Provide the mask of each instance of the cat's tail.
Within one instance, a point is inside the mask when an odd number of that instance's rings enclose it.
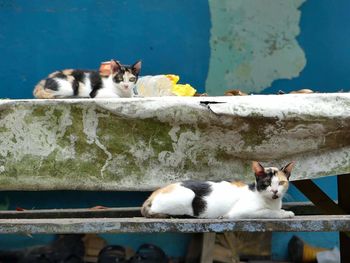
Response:
[[[34,97],[40,99],[51,99],[55,98],[55,95],[53,90],[47,89],[45,88],[45,84],[47,80],[45,79],[46,80],[41,80],[35,87],[33,93]]]

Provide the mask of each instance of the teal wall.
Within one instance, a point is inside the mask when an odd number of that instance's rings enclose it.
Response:
[[[350,2],[346,0],[288,0],[284,1],[272,0],[257,1],[253,0],[220,1],[210,0],[179,0],[119,1],[105,0],[101,1],[85,0],[70,1],[18,0],[0,0],[0,98],[31,98],[32,89],[36,82],[54,70],[66,68],[97,68],[100,62],[114,57],[125,63],[131,63],[138,59],[143,59],[142,75],[169,73],[179,74],[182,82],[189,82],[200,91],[218,95],[231,88],[239,88],[249,92],[275,93],[279,90],[289,91],[294,89],[309,88],[322,92],[350,91],[350,51],[350,31],[348,13]],[[21,207],[30,208],[85,207],[97,205],[116,206],[140,205],[147,193],[112,193],[72,192],[63,194],[59,192],[1,192],[0,201],[4,204],[9,201],[10,208]],[[111,243],[128,243],[135,248],[145,240],[159,244],[171,255],[182,255],[189,240],[189,235],[160,234],[154,235],[107,236]],[[45,242],[53,237],[40,235],[32,237],[0,236],[0,249]],[[291,235],[276,232],[273,236],[273,253],[276,259],[286,256],[286,245]],[[311,242],[317,240],[317,245],[329,247],[337,245],[338,237],[336,233],[302,235]],[[337,195],[335,177],[316,180],[334,199]],[[293,186],[288,193],[288,201],[305,200]]]
[[[139,59],[143,60],[142,75],[155,74],[175,73],[180,75],[183,81],[191,83],[197,87],[204,87],[209,61],[209,37],[210,19],[208,2],[200,0],[171,0],[167,1],[151,0],[146,1],[138,0],[131,1],[123,0],[104,0],[100,1],[88,0],[65,1],[57,0],[50,1],[38,0],[0,0],[0,89],[0,97],[17,98],[31,98],[33,86],[42,78],[55,70],[67,68],[98,69],[100,62],[115,58],[126,64],[130,64]]]

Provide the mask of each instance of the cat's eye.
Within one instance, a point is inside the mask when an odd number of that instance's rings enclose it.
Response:
[[[134,77],[133,77],[129,78],[130,83],[131,82],[133,82],[137,79]]]
[[[114,81],[119,82],[123,81],[123,77],[121,76],[115,76],[114,79]]]
[[[285,185],[286,183],[286,181],[281,181],[280,180],[279,185]]]

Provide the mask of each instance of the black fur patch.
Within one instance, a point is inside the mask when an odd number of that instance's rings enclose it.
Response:
[[[257,177],[256,182],[256,188],[259,192],[260,191],[266,190],[267,187],[271,185],[271,181],[273,176],[274,176],[275,172],[273,171],[269,171],[269,170],[264,173],[264,174]]]
[[[58,72],[52,76],[56,78],[67,79],[67,76],[60,71]]]
[[[204,197],[210,194],[212,190],[211,186],[209,183],[205,182],[201,182],[189,180],[190,181],[183,181],[181,185],[192,190],[195,194],[195,196],[192,202],[192,204],[193,212],[194,216],[198,216],[205,210],[207,205],[205,199],[204,201]]]
[[[97,92],[101,87],[102,89],[102,81],[101,77],[99,73],[95,71],[91,72],[90,73],[90,79],[92,90],[90,94],[90,97],[94,98],[96,96]]]
[[[125,72],[126,71],[122,68],[121,70],[117,72],[117,74],[113,77],[113,81],[116,83],[121,83],[119,82],[123,81],[123,76]]]
[[[85,71],[86,72],[88,71],[80,70],[74,70],[71,74],[77,82],[84,82],[85,75]]]
[[[74,96],[77,96],[79,92],[79,83],[75,78],[72,84],[73,92]]]
[[[91,71],[85,70],[73,70],[71,74],[72,75],[74,79],[72,83],[73,92],[74,96],[77,96],[79,92],[79,82],[85,83],[84,82],[85,77],[85,73],[90,72]]]
[[[92,90],[89,95],[90,95],[91,98],[93,98],[97,95],[97,91],[99,90],[95,89],[97,90]]]
[[[44,87],[45,89],[49,89],[55,91],[59,90],[58,89],[58,84],[54,79],[50,78],[49,78],[47,79],[46,79]]]
[[[252,184],[248,184],[248,186],[249,190],[254,191],[256,190],[256,184],[254,183],[250,183]]]

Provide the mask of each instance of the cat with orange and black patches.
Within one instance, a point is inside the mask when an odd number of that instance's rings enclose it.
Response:
[[[142,215],[146,217],[157,217],[159,218],[184,216],[202,218],[226,218],[230,219],[251,218],[290,218],[294,216],[294,212],[282,210],[282,199],[288,188],[291,172],[294,166],[294,161],[279,169],[275,167],[263,167],[259,162],[253,161],[252,166],[254,173],[256,179],[254,183],[248,184],[238,181],[229,182],[227,181],[184,181],[171,184],[157,190],[145,201],[141,209]]]
[[[132,65],[123,65],[113,59],[110,63],[110,72],[106,74],[102,72],[90,70],[66,69],[61,71],[57,71],[50,74],[47,78],[40,81],[35,87],[33,94],[36,98],[44,99],[65,98],[72,98],[76,97],[81,98],[125,98],[134,97],[135,95],[134,89],[141,69],[141,61],[138,61]]]

